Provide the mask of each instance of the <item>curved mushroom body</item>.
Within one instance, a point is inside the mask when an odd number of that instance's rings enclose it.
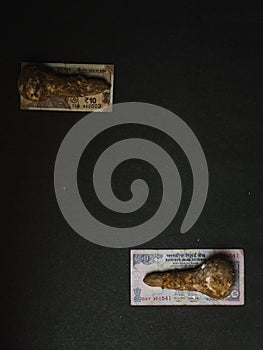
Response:
[[[60,74],[47,66],[34,64],[29,64],[23,68],[19,76],[18,83],[18,89],[20,94],[25,98],[32,101],[42,101],[47,99],[51,96],[74,97],[80,97],[98,94],[110,88],[110,85],[103,79],[86,77],[79,74],[73,75]]]
[[[230,294],[233,289],[235,281],[235,275],[234,268],[231,262],[225,259],[219,257],[215,257],[208,260],[197,268],[185,270],[179,269],[172,270],[161,272],[155,272],[147,274],[143,280],[145,284],[154,287],[160,287],[163,289],[186,290],[200,292],[216,299],[224,299]]]

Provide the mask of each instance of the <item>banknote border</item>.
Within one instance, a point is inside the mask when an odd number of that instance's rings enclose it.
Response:
[[[245,285],[246,287],[245,279],[246,274],[245,253],[245,249],[237,247],[233,248],[203,248],[197,247],[199,248],[177,248],[179,249],[172,248],[166,249],[168,248],[138,249],[130,248],[129,261],[130,266],[129,291],[129,298],[131,307],[137,307],[141,308],[146,307],[180,307],[178,308],[185,307],[191,308],[202,307],[208,308],[215,307],[244,307],[246,304],[246,292]],[[157,250],[155,251],[164,250],[240,250],[242,253],[243,264],[243,268],[240,273],[243,293],[242,293],[240,302],[236,304],[179,304],[145,304],[141,305],[132,303],[132,295],[131,291],[132,283],[131,279],[132,273],[132,257],[134,251],[150,251]]]

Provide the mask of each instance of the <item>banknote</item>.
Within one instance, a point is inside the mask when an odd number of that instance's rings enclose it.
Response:
[[[25,110],[41,110],[64,111],[68,111],[91,112],[95,111],[102,112],[108,112],[112,111],[113,97],[114,69],[114,65],[110,64],[82,64],[60,63],[42,63],[37,65],[43,65],[54,72],[64,76],[75,76],[79,75],[85,78],[98,78],[102,81],[106,80],[107,86],[105,90],[98,93],[89,94],[82,96],[59,96],[53,95],[44,100],[35,100],[33,101],[24,97],[25,96],[20,95],[20,109]],[[21,72],[26,66],[35,64],[31,62],[21,62]]]
[[[140,306],[158,306],[173,305],[177,306],[184,305],[244,305],[244,251],[241,249],[184,249],[182,250],[131,250],[130,264],[131,272],[131,278],[130,291],[131,305]],[[174,269],[189,269],[199,266],[208,259],[214,255],[224,256],[233,263],[235,271],[235,282],[234,287],[230,295],[224,299],[218,299],[212,298],[202,293],[194,291],[186,291],[167,289],[161,289],[161,287],[153,287],[149,286],[143,282],[144,277],[149,273],[159,271],[164,271]]]

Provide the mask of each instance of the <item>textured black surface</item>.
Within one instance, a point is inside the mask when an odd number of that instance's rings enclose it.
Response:
[[[78,350],[89,349],[263,349],[262,314],[262,233],[263,227],[262,204],[262,135],[263,26],[262,13],[258,9],[217,7],[211,10],[193,5],[168,6],[164,3],[154,4],[149,8],[134,3],[118,5],[110,2],[105,8],[101,2],[41,3],[27,1],[10,9],[9,27],[3,28],[8,48],[1,54],[1,65],[4,78],[1,84],[1,110],[9,128],[2,127],[4,146],[2,162],[4,178],[1,189],[8,195],[5,202],[7,225],[2,225],[4,268],[2,283],[4,292],[3,305],[5,328],[2,328],[1,349],[37,350],[56,349]],[[184,119],[196,134],[205,151],[210,173],[210,188],[205,208],[197,223],[187,234],[181,236],[179,229],[184,210],[180,211],[172,225],[158,237],[139,248],[241,248],[245,250],[246,272],[246,305],[241,307],[159,307],[138,308],[129,306],[129,249],[110,249],[95,245],[83,239],[70,228],[59,211],[53,188],[53,168],[59,145],[72,126],[86,114],[78,113],[19,111],[16,83],[20,61],[33,61],[46,62],[115,63],[115,102],[137,101],[153,103],[169,109]],[[185,183],[186,191],[192,186],[189,175],[182,161],[181,174],[190,180]],[[187,202],[183,200],[182,208],[187,208]]]

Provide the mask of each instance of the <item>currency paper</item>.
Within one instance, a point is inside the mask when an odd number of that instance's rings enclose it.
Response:
[[[114,65],[108,64],[81,64],[59,63],[45,63],[45,66],[52,68],[55,72],[72,75],[79,74],[85,77],[96,78],[103,78],[110,84],[110,88],[96,95],[89,95],[81,97],[73,96],[74,97],[50,96],[47,100],[41,101],[31,101],[20,95],[20,109],[25,110],[41,110],[64,111],[68,111],[91,112],[96,111],[100,112],[104,111],[108,112],[112,112],[113,96],[114,69]],[[26,65],[30,62],[21,62],[21,70]]]
[[[241,249],[185,249],[183,250],[131,250],[131,259],[130,263],[131,271],[131,305],[141,306],[190,305],[244,305],[244,251]],[[220,300],[212,298],[199,292],[191,291],[185,291],[166,289],[162,289],[159,287],[150,287],[143,282],[143,278],[150,272],[163,271],[173,269],[184,269],[193,268],[201,265],[205,260],[214,255],[221,255],[225,256],[232,261],[235,269],[235,284],[231,293],[227,298]]]

